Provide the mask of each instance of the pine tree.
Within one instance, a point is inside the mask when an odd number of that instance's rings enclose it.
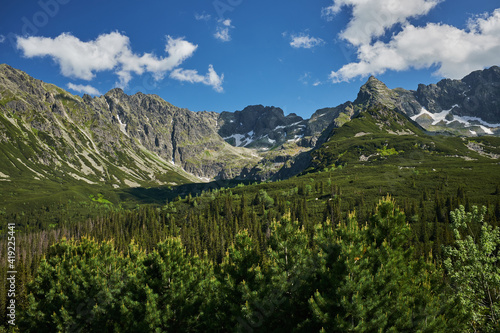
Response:
[[[214,289],[213,270],[211,264],[197,256],[188,255],[180,240],[175,238],[170,238],[158,244],[155,250],[144,259],[146,282],[156,302],[149,302],[146,314],[150,318],[150,322],[163,331],[184,331],[205,330],[207,326],[213,325],[213,319],[206,309],[212,306],[211,302],[213,298]]]
[[[346,223],[339,226],[336,242],[340,247],[339,260],[344,263],[344,275],[337,290],[340,308],[328,301],[332,292],[318,290],[310,302],[316,319],[327,330],[362,332],[373,331],[445,331],[450,323],[438,315],[442,312],[450,311],[444,298],[436,294],[435,289],[441,275],[438,269],[431,264],[413,259],[413,250],[409,243],[411,232],[410,228],[406,223],[405,215],[397,208],[392,200],[388,198],[379,204],[376,213],[365,226],[359,227],[354,214],[350,215]]]
[[[70,331],[85,331],[92,332],[114,330],[126,331],[143,330],[151,329],[149,323],[138,319],[144,312],[142,305],[147,303],[147,293],[148,289],[140,279],[138,266],[142,263],[143,253],[132,247],[130,254],[135,260],[131,260],[118,253],[111,242],[98,243],[88,238],[83,238],[80,242],[64,240],[51,248],[47,256],[40,264],[37,276],[29,286],[28,308],[24,313],[20,326],[21,330],[43,332]]]
[[[219,312],[217,312],[216,317],[219,323],[219,329],[223,331],[228,330],[232,330],[238,326],[254,326],[254,321],[248,322],[243,313],[245,311],[246,301],[244,295],[248,295],[255,291],[259,290],[260,282],[263,278],[260,265],[261,259],[258,253],[258,247],[256,243],[250,236],[248,230],[243,230],[236,235],[235,242],[227,251],[220,267],[216,273],[216,277],[219,285],[218,304]]]
[[[497,331],[500,326],[500,261],[498,256],[500,248],[500,229],[492,227],[484,222],[485,207],[480,211],[475,205],[470,213],[462,205],[460,208],[451,213],[452,227],[456,241],[455,246],[449,246],[445,248],[446,259],[444,264],[463,309],[463,313],[469,318],[469,332],[492,332]],[[475,232],[476,226],[481,229]]]

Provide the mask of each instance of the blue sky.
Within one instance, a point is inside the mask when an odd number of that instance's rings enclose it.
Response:
[[[500,64],[500,8],[498,1],[484,0],[469,1],[461,0],[320,0],[315,2],[302,0],[152,0],[138,1],[20,0],[3,3],[0,18],[0,63],[6,63],[46,82],[52,83],[81,96],[85,91],[100,95],[115,87],[122,87],[128,95],[139,91],[160,96],[174,105],[196,111],[236,111],[252,104],[277,106],[306,118],[319,108],[330,107],[355,99],[360,87],[372,73],[391,88],[417,89],[418,83],[434,83],[445,77],[460,78],[471,71]]]

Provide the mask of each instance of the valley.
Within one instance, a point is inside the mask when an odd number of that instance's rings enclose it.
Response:
[[[47,326],[47,332],[59,325],[85,327],[90,331],[109,326],[108,316],[121,316],[129,309],[141,318],[118,331],[149,329],[207,331],[253,328],[252,316],[262,315],[262,326],[270,331],[319,330],[343,331],[385,314],[359,311],[354,314],[342,297],[355,300],[360,290],[376,296],[359,301],[366,306],[414,309],[403,321],[390,317],[384,327],[410,331],[418,329],[445,331],[463,327],[472,319],[454,312],[454,286],[445,282],[443,266],[457,240],[454,214],[458,210],[474,211],[474,205],[487,208],[480,220],[497,229],[500,225],[500,109],[496,107],[500,93],[500,69],[496,67],[470,74],[462,80],[444,80],[435,85],[419,86],[417,91],[390,88],[372,76],[361,88],[356,101],[317,111],[307,120],[278,108],[255,105],[233,112],[195,112],[172,105],[155,95],[127,95],[119,88],[98,97],[76,96],[6,65],[0,65],[0,213],[2,234],[10,223],[16,224],[19,253],[19,307],[23,312],[22,324],[27,329]],[[182,311],[163,317],[154,313],[173,304]],[[74,306],[82,307],[96,319],[88,323]],[[405,300],[395,305],[385,296],[394,292]],[[391,288],[391,276],[401,276],[398,288]],[[170,278],[173,282],[168,293],[160,287]],[[381,285],[365,283],[362,276],[381,281]],[[266,313],[261,305],[283,304]],[[104,262],[109,272],[93,275]],[[406,299],[404,290],[411,290],[417,301]],[[475,234],[481,228],[476,223],[466,233]],[[478,100],[477,109],[469,106],[467,98]],[[89,296],[101,300],[98,306],[87,302]],[[59,315],[60,307],[68,307],[68,314]],[[143,321],[147,315],[157,319],[154,323]],[[44,316],[46,309],[55,314],[53,319]],[[61,295],[45,301],[45,294]],[[333,319],[336,312],[345,317]]]

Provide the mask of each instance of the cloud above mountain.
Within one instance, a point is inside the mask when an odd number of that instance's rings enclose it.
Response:
[[[348,81],[354,78],[383,74],[388,70],[401,71],[437,67],[434,75],[451,78],[461,78],[472,71],[498,64],[498,54],[500,54],[500,9],[470,19],[465,29],[442,23],[428,23],[422,26],[412,25],[409,20],[426,14],[441,1],[435,0],[407,0],[403,1],[379,0],[356,1],[352,0],[335,0],[333,4],[323,10],[323,14],[328,20],[345,6],[352,7],[352,17],[345,30],[338,35],[356,49],[357,62],[352,62],[331,73],[329,78],[334,82]],[[390,36],[386,36],[397,24],[400,28]]]
[[[363,1],[355,0],[334,0],[332,5],[323,9],[323,16],[330,20],[341,11],[343,7],[352,7],[352,17],[346,29],[340,33],[340,37],[348,41],[354,45],[363,45],[371,42],[372,38],[384,35],[387,30],[391,28],[396,24],[404,24],[408,22],[408,19],[424,15],[437,5],[442,0],[367,0]]]
[[[101,95],[101,94],[98,89],[89,85],[85,85],[69,83],[68,82],[67,87],[70,89],[77,92],[92,95]]]
[[[193,56],[198,46],[182,38],[174,38],[170,36],[166,36],[165,52],[167,56],[159,57],[151,53],[137,54],[132,51],[130,40],[127,36],[117,32],[99,35],[94,41],[83,41],[68,33],[64,33],[54,38],[40,37],[17,37],[17,46],[27,58],[42,57],[51,57],[60,67],[62,74],[67,77],[90,81],[95,78],[97,73],[105,71],[113,71],[118,77],[117,87],[126,87],[135,74],[140,75],[150,72],[156,80],[161,80],[170,72],[178,68],[187,59]],[[211,81],[202,81],[202,83],[212,86],[215,90],[220,91],[220,83],[214,86]],[[211,64],[208,69],[214,71]]]
[[[197,70],[187,70],[179,68],[175,69],[170,73],[170,77],[177,80],[185,82],[194,83],[201,83],[212,86],[217,92],[222,92],[223,90],[222,86],[224,75],[219,76],[214,70],[212,64],[209,67],[208,73],[204,76],[199,74]]]

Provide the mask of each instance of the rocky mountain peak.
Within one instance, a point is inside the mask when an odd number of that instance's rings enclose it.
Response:
[[[114,88],[110,90],[103,96],[115,98],[121,100],[121,99],[129,97],[130,96],[126,95],[124,91],[120,88]]]
[[[464,77],[461,81],[471,85],[475,85],[489,83],[496,83],[500,82],[500,67],[496,66],[493,66],[489,68],[484,70],[475,71]]]
[[[381,104],[382,105],[393,108],[395,107],[397,98],[396,94],[391,90],[382,82],[373,76],[370,76],[367,82],[361,87],[356,100],[355,99],[354,104],[359,105],[365,107],[370,107]]]
[[[293,138],[298,135],[299,123],[303,121],[303,118],[295,114],[284,115],[284,111],[280,108],[272,106],[253,105],[247,107],[240,111],[232,112],[222,112],[219,117],[218,122],[218,134],[235,146],[254,147],[271,147],[278,143],[285,142],[293,132]]]

